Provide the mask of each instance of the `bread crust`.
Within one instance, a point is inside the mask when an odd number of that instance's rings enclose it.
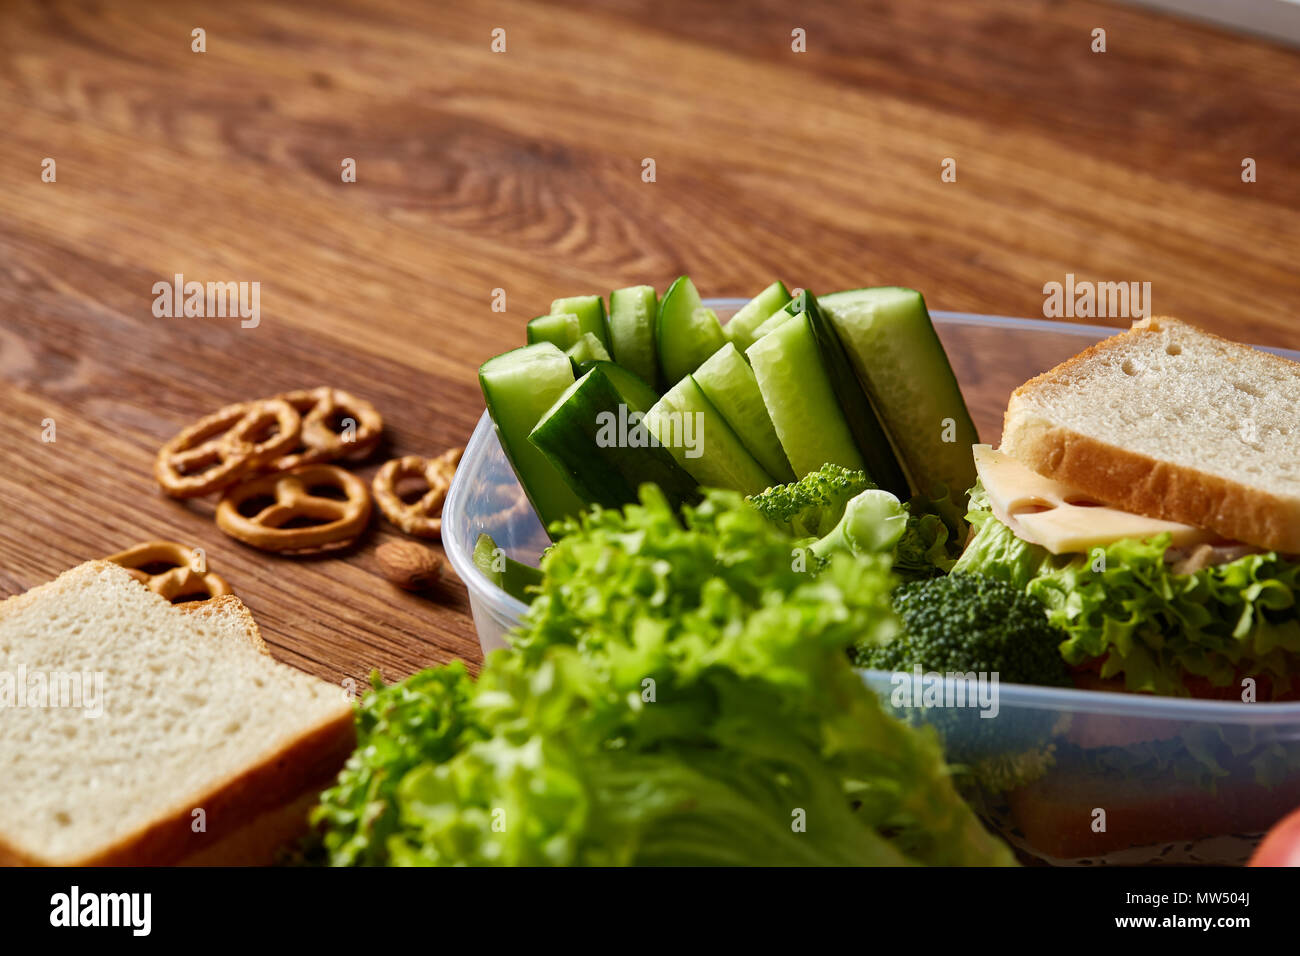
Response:
[[[1186,466],[1173,464],[1084,435],[1046,419],[1033,408],[1032,394],[1038,387],[1068,379],[1091,359],[1123,343],[1131,337],[1186,323],[1162,317],[1135,322],[1133,329],[1092,346],[1071,359],[1025,383],[1012,394],[1005,414],[1001,450],[1041,474],[1070,484],[1102,503],[1141,515],[1189,524],[1213,531],[1226,539],[1288,554],[1300,554],[1300,502]],[[1260,352],[1265,359],[1293,365],[1280,357]]]
[[[163,866],[179,863],[226,839],[261,816],[325,789],[356,746],[351,710],[307,733],[285,748],[196,798],[183,802],[134,833],[125,836],[112,845],[80,858],[54,859],[31,856],[0,837],[0,866]],[[194,809],[204,809],[206,832],[193,833]]]
[[[275,752],[264,755],[245,769],[194,797],[188,797],[132,833],[107,846],[80,857],[57,859],[32,855],[0,837],[0,866],[139,866],[168,865],[205,856],[201,852],[256,824],[260,818],[295,805],[326,787],[355,748],[355,730],[352,709],[340,691],[339,707],[334,713]],[[115,564],[94,560],[87,569],[122,575],[124,585],[138,588],[174,613],[190,615],[233,615],[240,619],[244,638],[257,653],[271,655],[249,610],[233,595],[173,607]],[[0,616],[16,612],[38,598],[37,587],[0,603]],[[194,809],[204,810],[206,832],[193,833]],[[266,827],[266,834],[278,834],[282,828]],[[251,852],[246,845],[240,852]]]
[[[261,814],[243,826],[206,847],[179,860],[175,865],[184,867],[235,866],[269,866],[275,864],[281,848],[290,848],[310,831],[309,814],[318,801],[320,793],[334,782],[332,776],[289,803]]]

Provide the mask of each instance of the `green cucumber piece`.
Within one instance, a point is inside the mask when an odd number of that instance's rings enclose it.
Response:
[[[757,341],[777,328],[792,316],[791,306],[788,304],[775,312],[758,327],[753,334],[753,341]]]
[[[610,361],[611,357],[600,340],[590,332],[583,332],[578,339],[566,352],[576,369],[583,363],[594,361]]]
[[[759,465],[721,415],[709,401],[693,377],[688,375],[665,393],[645,416],[646,427],[673,456],[679,465],[702,485],[738,491],[746,495],[758,494],[774,484],[772,477]]]
[[[742,351],[754,342],[757,337],[755,333],[764,322],[792,300],[785,285],[777,280],[761,292],[734,314],[724,327],[724,332],[730,342]]]
[[[716,313],[704,306],[695,287],[689,277],[681,276],[673,282],[659,303],[657,319],[656,335],[661,369],[666,382],[675,383],[691,373],[727,341]]]
[[[947,355],[934,328],[922,295],[913,289],[882,287],[838,292],[819,299],[820,307],[837,331],[854,368],[895,441],[904,465],[919,493],[936,496],[942,489],[957,501],[976,481],[971,448],[979,439]]]
[[[606,324],[605,304],[602,297],[598,295],[589,295],[555,299],[551,305],[551,314],[572,313],[578,317],[580,333],[588,332],[596,336],[608,352],[610,346]]]
[[[526,339],[528,344],[536,344],[542,342],[551,342],[561,349],[568,349],[577,342],[581,334],[578,316],[572,313],[560,313],[540,316],[530,320],[526,327]]]
[[[655,328],[657,320],[658,300],[654,286],[642,285],[611,291],[608,321],[609,341],[614,360],[637,375],[649,385],[658,386],[660,378],[655,340]]]
[[[581,375],[598,367],[611,381],[626,400],[629,407],[642,412],[647,411],[659,400],[659,394],[643,379],[630,370],[614,362],[604,361],[584,362],[581,367]]]
[[[696,500],[698,484],[679,464],[668,450],[654,442],[642,418],[659,397],[635,375],[611,363],[593,362],[591,369],[564,391],[531,431],[529,439],[549,460],[584,502],[614,508],[636,501],[638,487],[645,482],[656,483],[674,506]]]
[[[735,344],[729,342],[701,365],[692,376],[707,399],[719,412],[760,466],[779,483],[794,482],[795,476],[781,445],[753,371]]]
[[[857,377],[835,329],[819,308],[816,297],[810,293],[801,298],[825,368],[843,415],[865,464],[867,473],[879,487],[906,501],[911,495],[910,485],[885,429]]]
[[[472,555],[475,566],[494,584],[509,595],[526,604],[530,604],[534,596],[527,588],[540,585],[543,576],[540,570],[510,558],[504,552],[488,534],[482,533],[477,540]]]
[[[554,465],[529,441],[529,433],[557,399],[574,381],[570,359],[552,343],[539,343],[510,351],[489,360],[479,370],[480,387],[501,444],[527,496],[545,528],[557,520],[578,514],[584,504]]]
[[[782,447],[796,476],[801,477],[828,462],[848,468],[865,470],[865,464],[837,402],[808,317],[801,313],[786,320],[750,346],[746,353]]]

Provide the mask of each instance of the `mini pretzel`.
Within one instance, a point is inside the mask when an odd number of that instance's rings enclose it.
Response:
[[[178,542],[156,540],[139,544],[111,556],[107,560],[120,565],[152,591],[173,603],[179,603],[188,598],[204,595],[204,599],[231,594],[232,590],[224,579],[212,572],[193,568],[193,551]],[[168,570],[152,573],[143,569],[151,565],[168,565]]]
[[[265,467],[274,471],[287,471],[302,465],[331,461],[344,457],[361,458],[378,443],[383,427],[382,417],[371,403],[338,389],[322,386],[315,388],[283,393],[275,397],[289,403],[303,418],[297,449],[268,463]],[[332,419],[341,414],[356,421],[356,430],[349,442],[331,427]]]
[[[183,430],[161,448],[155,462],[155,477],[167,495],[179,498],[198,497],[229,486],[260,464],[285,452],[297,441],[301,423],[299,414],[289,403],[278,399],[231,404]],[[278,433],[259,442],[252,440],[273,423],[278,427]]]
[[[432,460],[413,455],[392,460],[383,465],[375,476],[372,487],[376,502],[387,519],[408,534],[427,538],[440,537],[442,505],[464,448],[453,448]],[[415,477],[422,478],[430,488],[418,501],[407,504],[398,493],[397,488],[402,481]]]
[[[289,472],[273,473],[247,480],[228,490],[218,504],[215,517],[218,525],[225,533],[256,548],[274,552],[302,552],[346,545],[359,535],[368,522],[371,506],[368,490],[361,479],[332,464],[304,465]],[[241,514],[241,506],[256,497],[271,497],[275,500],[251,518]],[[310,490],[318,485],[342,490],[347,500],[313,495]],[[297,518],[317,519],[319,524],[304,527],[286,528],[282,526]]]

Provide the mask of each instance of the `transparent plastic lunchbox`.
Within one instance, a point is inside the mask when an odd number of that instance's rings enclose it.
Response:
[[[898,677],[866,670],[863,678],[902,719],[936,724],[951,763],[972,769],[961,776],[969,797],[988,823],[1025,856],[1055,864],[1242,863],[1248,858],[1263,831],[1300,804],[1300,703],[1245,703],[1003,684],[997,690],[997,718],[981,718],[976,708],[910,709],[896,706]],[[468,589],[474,622],[484,652],[505,647],[526,606],[497,588],[473,565],[472,554],[477,537],[486,531],[509,556],[534,566],[549,540],[521,490],[485,412],[468,443],[445,504],[442,537],[449,561]],[[933,318],[983,440],[997,444],[1007,399],[1014,388],[1117,330],[1105,327],[934,311]],[[745,300],[719,299],[707,302],[726,320]],[[1300,361],[1300,353],[1269,350]]]

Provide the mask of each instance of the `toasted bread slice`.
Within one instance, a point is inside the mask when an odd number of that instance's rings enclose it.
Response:
[[[1005,415],[1001,449],[1041,474],[1070,484],[1098,500],[1130,512],[1204,527],[1230,540],[1291,554],[1300,553],[1300,364],[1204,332],[1173,318],[1159,317],[1136,321],[1131,330],[1107,339],[1015,390]]]
[[[351,708],[340,689],[272,659],[243,603],[231,597],[175,608],[114,564],[96,561],[74,568],[54,581],[0,603],[0,675],[10,675],[10,694],[32,690],[34,675],[45,675],[52,689],[58,675],[81,675],[81,707],[28,696],[22,706],[9,699],[0,715],[0,862],[24,865],[156,865],[203,858],[202,851],[236,834],[267,830],[257,822],[299,810],[306,793],[323,785],[343,764],[354,743]]]

